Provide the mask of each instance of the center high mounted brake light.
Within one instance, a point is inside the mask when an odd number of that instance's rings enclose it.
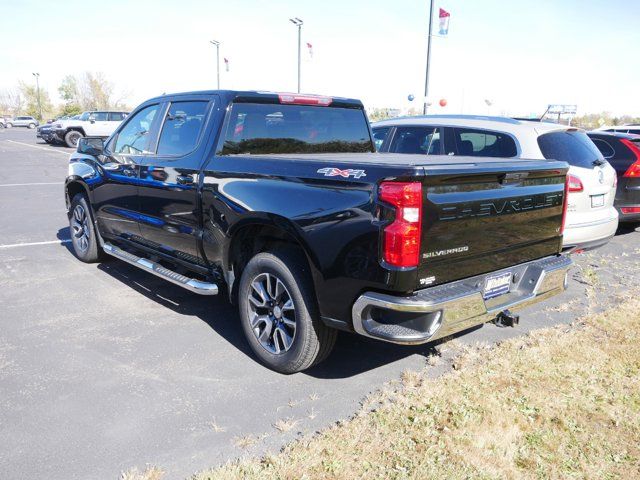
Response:
[[[379,199],[395,207],[395,220],[384,228],[383,249],[383,258],[386,263],[398,267],[416,267],[419,263],[421,232],[422,204],[422,184],[418,182],[384,182],[380,184]]]
[[[311,95],[304,95],[296,94],[280,93],[278,95],[280,103],[283,104],[309,105],[318,106],[330,106],[333,100],[331,97],[327,97]]]

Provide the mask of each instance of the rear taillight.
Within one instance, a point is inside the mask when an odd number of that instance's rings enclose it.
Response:
[[[623,214],[636,214],[640,213],[640,207],[621,207],[620,209]]]
[[[640,148],[633,142],[629,140],[625,139],[621,139],[620,141],[631,150],[635,157],[635,161],[627,170],[624,175],[624,177],[640,177]]]
[[[567,175],[565,179],[564,197],[563,202],[562,223],[561,221],[560,235],[563,235],[565,227],[566,221],[568,202],[568,194],[570,190],[570,181],[571,175]]]
[[[416,267],[419,263],[421,231],[422,205],[422,185],[418,182],[384,182],[380,185],[379,198],[383,201],[395,207],[395,220],[384,228],[383,249],[383,258],[386,263],[398,267]]]
[[[285,104],[309,105],[322,106],[330,106],[333,100],[331,97],[318,96],[314,95],[306,95],[283,93],[278,94],[280,103]]]
[[[573,175],[568,175],[567,179],[568,185],[568,192],[582,192],[584,189],[583,185],[580,179],[577,177]]]

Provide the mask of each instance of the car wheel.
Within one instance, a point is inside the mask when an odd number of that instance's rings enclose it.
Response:
[[[278,251],[269,253],[260,253],[254,256],[245,267],[239,285],[239,300],[240,318],[245,336],[251,348],[260,361],[269,368],[282,373],[288,374],[302,371],[324,360],[332,350],[337,336],[337,331],[328,327],[321,321],[316,304],[313,287],[304,256],[294,251]]]
[[[66,133],[64,138],[66,146],[72,148],[76,148],[78,143],[79,139],[83,137],[83,136],[80,132],[73,130],[70,131]]]
[[[88,263],[93,263],[98,261],[102,258],[101,249],[97,237],[92,214],[90,207],[85,196],[81,194],[77,194],[73,199],[71,203],[70,216],[69,220],[70,224],[71,239],[75,255],[82,261]]]
[[[6,126],[6,128],[12,128],[13,126],[13,124],[11,123],[7,123]]]
[[[33,123],[30,123],[28,126],[29,129],[33,129],[37,126]]]

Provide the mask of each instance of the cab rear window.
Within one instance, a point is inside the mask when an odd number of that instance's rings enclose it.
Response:
[[[365,115],[362,109],[297,105],[234,103],[229,115],[221,154],[258,154],[372,152],[374,148]]]
[[[578,131],[556,131],[544,134],[538,137],[538,144],[544,157],[550,159],[568,162],[570,165],[583,168],[593,168],[596,160],[604,161],[602,154],[591,140],[584,132]]]

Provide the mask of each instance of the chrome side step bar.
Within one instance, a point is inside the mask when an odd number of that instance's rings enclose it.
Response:
[[[210,283],[190,278],[161,266],[161,265],[145,258],[139,257],[121,249],[109,243],[103,244],[103,250],[108,254],[177,285],[197,294],[204,295],[218,295],[218,286],[214,283]]]

